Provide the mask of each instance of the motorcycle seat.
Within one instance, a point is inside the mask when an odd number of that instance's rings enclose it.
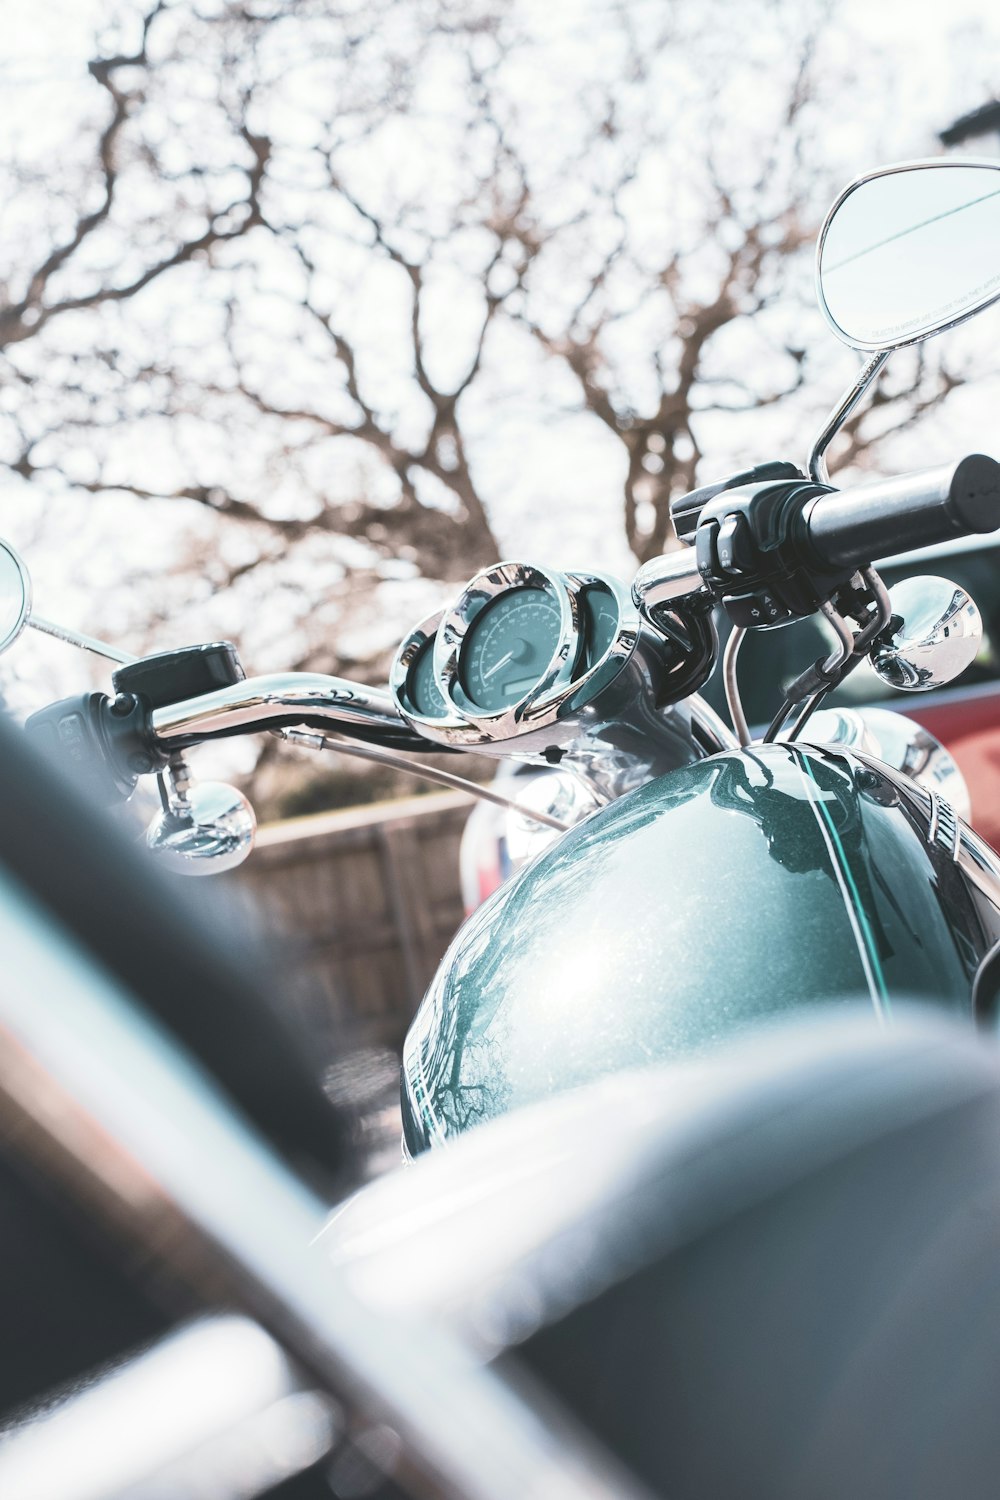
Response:
[[[482,1127],[356,1196],[327,1226],[327,1251],[360,1293],[399,1319],[426,1313],[449,1321],[488,1359],[526,1369],[549,1387],[659,1495],[992,1497],[1000,1460],[994,1397],[1000,1383],[1000,1058],[992,1042],[924,1012],[898,1015],[889,1031],[849,1014],[818,1014],[696,1063],[616,1077]]]

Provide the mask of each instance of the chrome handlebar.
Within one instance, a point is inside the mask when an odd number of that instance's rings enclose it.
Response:
[[[234,732],[254,725],[321,720],[347,732],[361,728],[406,732],[410,729],[398,712],[388,691],[363,685],[329,675],[310,673],[280,673],[253,677],[203,695],[155,709],[149,721],[154,737],[166,748],[186,742]]]
[[[377,730],[412,733],[411,727],[399,712],[389,691],[330,675],[313,673],[277,673],[252,677],[214,691],[154,709],[148,724],[156,741],[166,750],[203,739],[230,734],[255,727],[320,721],[346,733]],[[693,549],[686,547],[643,565],[631,586],[634,600],[645,615],[656,606],[707,593],[697,567]]]

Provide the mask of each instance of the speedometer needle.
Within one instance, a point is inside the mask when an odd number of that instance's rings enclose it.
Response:
[[[490,668],[482,674],[482,680],[486,681],[502,668],[513,660],[515,653],[511,650]]]

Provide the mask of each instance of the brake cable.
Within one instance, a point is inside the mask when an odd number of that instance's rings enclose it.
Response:
[[[413,762],[388,750],[368,744],[362,745],[338,735],[303,729],[281,728],[272,731],[287,741],[304,745],[314,749],[335,751],[361,759],[389,766],[454,790],[461,790],[525,818],[560,832],[567,831],[570,825],[546,813],[525,806],[475,782],[446,771]]]

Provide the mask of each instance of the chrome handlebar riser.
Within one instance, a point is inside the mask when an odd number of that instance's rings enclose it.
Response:
[[[699,571],[694,548],[684,545],[677,550],[652,559],[640,568],[633,582],[632,595],[635,603],[646,618],[658,607],[674,605],[679,601],[701,595],[707,599],[709,595]]]

